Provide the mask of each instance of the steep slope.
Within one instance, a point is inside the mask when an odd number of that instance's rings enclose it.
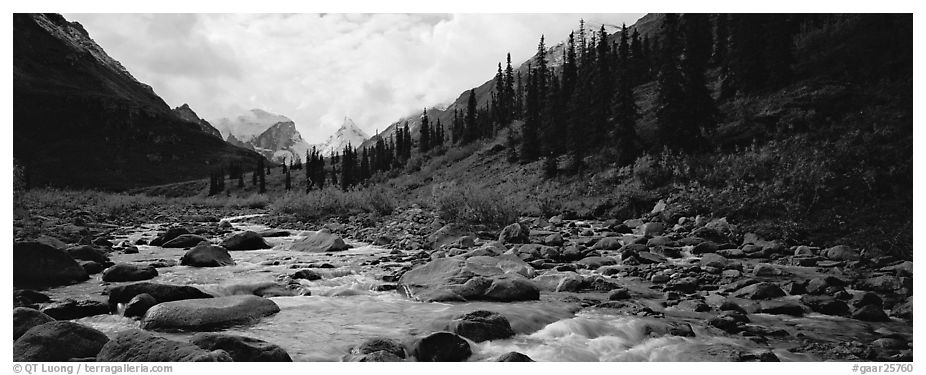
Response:
[[[302,138],[300,133],[296,130],[294,122],[290,121],[276,123],[248,143],[257,151],[266,156],[270,160],[287,164],[292,161],[303,160],[306,153],[309,147]]]
[[[370,137],[361,129],[349,117],[345,117],[341,127],[322,144],[316,146],[322,155],[327,156],[334,152],[341,152],[347,144],[357,147],[365,143]]]
[[[212,135],[221,139],[222,138],[220,132],[207,121],[201,118],[185,103],[179,107],[173,109],[174,114],[180,118],[187,121],[192,122],[197,124],[203,132]]]
[[[229,143],[241,147],[257,151],[267,158],[276,162],[287,163],[297,160],[302,160],[307,150],[311,148],[303,139],[292,120],[285,116],[271,113],[260,109],[252,109],[242,114],[231,118],[226,117],[216,120],[217,127],[222,136]]]
[[[292,122],[292,120],[285,116],[272,113],[259,109],[252,109],[244,113],[233,117],[227,117],[212,121],[225,139],[232,135],[239,141],[247,143],[261,134],[275,124],[282,122]]]
[[[439,120],[444,127],[448,138],[450,134],[449,126],[452,122],[454,110],[465,110],[469,96],[469,90],[466,90],[448,104],[433,106],[426,111],[432,124]],[[635,30],[643,37],[648,36],[654,38],[663,18],[662,14],[654,13],[645,15],[632,25],[628,25],[627,32],[632,34]],[[388,125],[379,135],[387,139],[394,136],[397,126],[404,126],[407,121],[413,140],[417,142],[418,127],[420,126],[421,112],[417,111]],[[563,64],[563,56],[566,45],[566,41],[561,41],[554,44],[547,40],[548,47],[544,55],[548,62],[548,66],[555,71]],[[494,75],[487,81],[473,89],[475,93],[477,108],[482,108],[488,104],[495,89]],[[515,72],[526,78],[530,65],[536,62],[535,56],[515,67]],[[614,25],[604,25],[606,30],[609,34],[609,43],[616,43],[620,35],[620,28]],[[601,25],[586,24],[586,32],[596,32]],[[372,146],[371,142],[363,143],[363,147]],[[500,60],[504,57],[500,56]]]
[[[22,165],[31,184],[88,188],[121,189],[203,177],[218,165],[247,160],[251,163],[257,154],[230,145],[203,131],[199,124],[180,119],[150,87],[137,81],[119,62],[109,57],[80,24],[69,22],[57,14],[14,14],[13,19],[14,158]]]

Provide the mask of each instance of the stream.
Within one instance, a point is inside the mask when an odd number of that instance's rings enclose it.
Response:
[[[354,346],[371,337],[387,337],[410,343],[416,338],[443,329],[452,317],[475,310],[488,310],[500,313],[509,320],[516,335],[509,339],[472,343],[473,354],[469,361],[490,361],[502,354],[513,351],[522,352],[537,361],[728,361],[734,352],[757,353],[772,350],[782,361],[809,361],[820,360],[808,354],[790,352],[785,342],[758,343],[748,337],[728,335],[702,324],[711,314],[687,312],[672,313],[670,307],[661,318],[617,314],[613,309],[580,308],[575,293],[543,292],[539,301],[499,303],[487,302],[446,303],[425,303],[412,300],[393,290],[382,290],[382,277],[407,264],[395,262],[370,262],[390,253],[391,249],[345,240],[353,248],[339,253],[308,253],[283,250],[301,236],[295,232],[289,236],[265,238],[273,249],[230,252],[237,265],[224,267],[200,268],[176,265],[158,268],[159,275],[148,282],[194,286],[216,296],[234,294],[251,284],[278,280],[279,275],[291,274],[304,265],[331,264],[332,268],[311,268],[323,277],[316,281],[299,280],[312,296],[270,297],[282,310],[253,324],[225,327],[222,332],[253,337],[279,345],[296,361],[339,361]],[[808,336],[825,336],[837,340],[870,336],[887,331],[911,331],[912,327],[899,323],[884,323],[876,329],[871,324],[845,318],[814,314],[797,317],[750,313],[751,320],[769,326],[794,330]],[[103,283],[99,273],[86,282],[44,290],[53,299],[73,298],[106,299],[102,293],[107,286],[129,283]],[[112,253],[113,262],[178,261],[186,250],[140,245],[138,254]],[[74,320],[110,335],[121,330],[139,327],[139,321],[117,315],[99,315]],[[128,229],[116,241],[154,237],[167,224],[148,224]],[[235,231],[271,229],[265,226],[248,222],[249,216],[223,218],[233,223]],[[670,323],[690,323],[695,337],[666,335]],[[185,341],[196,332],[155,332],[164,337]]]

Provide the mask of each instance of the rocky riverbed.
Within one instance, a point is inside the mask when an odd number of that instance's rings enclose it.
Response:
[[[428,211],[411,206],[386,217],[355,216],[318,225],[260,212],[224,218],[219,212],[161,216],[142,220],[104,220],[86,212],[30,219],[28,232],[20,222],[14,228],[14,360],[21,361],[529,361],[802,361],[847,360],[912,361],[912,262],[886,257],[872,257],[848,245],[821,248],[786,244],[739,231],[724,219],[689,218],[667,221],[656,212],[643,218],[623,221],[577,220],[568,217],[526,218],[499,231],[444,222]]]

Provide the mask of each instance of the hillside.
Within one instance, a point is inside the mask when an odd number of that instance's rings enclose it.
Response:
[[[13,19],[13,114],[14,156],[18,164],[23,167],[26,179],[31,186],[51,186],[80,188],[121,189],[203,177],[217,165],[235,162],[253,161],[257,154],[230,145],[203,130],[200,123],[185,120],[175,115],[163,100],[148,86],[139,82],[95,43],[79,23],[70,23],[58,14],[14,14]]]
[[[445,145],[422,155],[415,149],[403,167],[374,175],[365,185],[389,188],[401,203],[423,205],[440,210],[439,198],[446,189],[451,195],[483,194],[499,207],[507,206],[523,215],[548,216],[560,213],[575,217],[627,219],[648,213],[659,200],[669,203],[663,219],[671,222],[685,216],[727,217],[744,231],[757,231],[770,238],[823,246],[849,242],[873,251],[910,257],[912,238],[912,125],[910,30],[912,23],[907,16],[843,15],[794,33],[793,76],[786,82],[775,82],[747,94],[720,99],[721,67],[711,67],[706,73],[719,111],[715,129],[709,136],[711,152],[687,153],[663,151],[658,135],[658,82],[643,81],[633,89],[639,114],[635,130],[648,151],[627,166],[615,162],[613,146],[590,149],[585,160],[587,168],[577,175],[564,170],[569,161],[568,154],[557,157],[558,177],[544,177],[544,160],[526,163],[512,162],[508,155],[519,150],[521,119],[509,124],[488,137],[467,145]],[[206,183],[171,188],[173,195],[203,194]],[[282,176],[275,173],[267,180],[272,196],[281,194]],[[488,97],[495,84],[492,80],[476,88],[477,97]],[[433,125],[435,117],[444,120],[449,112],[435,107],[427,112]],[[653,30],[660,17],[650,14],[641,20]],[[850,59],[867,52],[880,57],[873,60]],[[302,178],[294,178],[295,191],[302,191]],[[250,187],[240,191],[230,189],[231,194],[251,194]],[[514,128],[514,150],[507,135]],[[464,101],[462,96],[451,107]]]

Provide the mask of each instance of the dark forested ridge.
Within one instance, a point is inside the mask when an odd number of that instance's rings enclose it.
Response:
[[[536,160],[538,182],[558,184],[564,197],[590,199],[578,212],[593,216],[629,217],[666,198],[677,215],[707,213],[770,227],[768,236],[831,239],[849,236],[858,241],[872,241],[875,232],[885,248],[900,244],[910,235],[912,220],[912,18],[908,15],[855,14],[649,14],[636,24],[610,35],[604,27],[591,31],[582,24],[554,48],[547,48],[548,38],[540,37],[536,56],[515,69],[508,58],[499,62],[495,78],[463,94],[447,108],[428,108],[420,115],[396,123],[352,153],[356,167],[328,164],[340,172],[342,187],[374,184],[418,174],[414,188],[450,181],[480,181],[486,187],[505,185],[498,174],[481,175],[478,167],[502,152],[511,167],[529,175]],[[458,167],[453,175],[439,172],[461,157],[482,158],[465,169]],[[492,148],[472,156],[472,143]],[[580,184],[584,178],[596,183]]]
[[[187,120],[172,112],[165,102],[148,86],[135,80],[121,65],[106,54],[78,23],[72,23],[55,14],[14,14],[13,19],[14,30],[13,55],[13,115],[14,155],[29,185],[85,188],[120,189],[201,178],[220,165],[237,161],[252,160],[257,157],[255,153],[230,145],[204,130],[198,122]]]

